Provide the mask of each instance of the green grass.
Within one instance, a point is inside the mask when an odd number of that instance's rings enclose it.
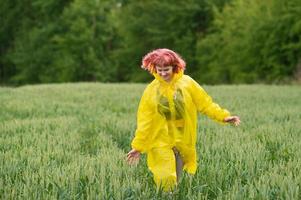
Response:
[[[130,144],[136,125],[136,113],[139,100],[145,85],[141,84],[118,84],[81,83],[77,84],[62,84],[27,86],[16,88],[0,88],[0,199],[7,199],[301,199],[301,86],[291,86],[241,85],[237,86],[204,86],[217,103],[241,117],[242,122],[241,127],[223,126],[212,121],[203,116],[199,117],[198,141],[197,146],[199,166],[195,177],[190,177],[185,174],[177,190],[172,194],[157,192],[150,173],[147,169],[145,155],[137,168],[129,167],[125,161],[125,155],[130,149]]]

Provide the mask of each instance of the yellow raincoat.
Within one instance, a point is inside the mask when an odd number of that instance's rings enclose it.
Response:
[[[139,105],[137,116],[137,127],[134,138],[131,144],[133,148],[143,153],[147,153],[147,163],[150,170],[154,175],[154,179],[157,186],[162,186],[165,191],[172,189],[176,184],[177,179],[176,174],[175,157],[172,148],[174,147],[179,151],[184,164],[183,169],[189,173],[194,174],[197,166],[196,157],[196,147],[197,110],[198,111],[219,122],[223,122],[224,118],[231,115],[227,110],[221,109],[218,105],[213,102],[211,98],[198,83],[188,76],[183,74],[183,72],[175,73],[171,82],[164,81],[158,74],[154,73],[155,79],[145,89]]]

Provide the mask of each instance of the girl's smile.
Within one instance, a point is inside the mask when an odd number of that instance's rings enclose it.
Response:
[[[159,76],[164,80],[167,82],[170,82],[172,80],[173,74],[173,66],[166,66],[160,67],[162,66],[156,66],[156,71]]]

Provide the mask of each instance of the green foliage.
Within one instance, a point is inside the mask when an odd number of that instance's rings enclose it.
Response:
[[[19,1],[13,1],[3,0],[1,4],[1,22],[4,26],[0,27],[1,57],[0,64],[1,82],[18,83],[24,83],[49,82],[49,78],[44,78],[47,73],[52,73],[50,69],[48,69],[48,64],[53,57],[53,45],[48,40],[51,34],[57,29],[53,21],[57,20],[57,16],[61,13],[62,10],[71,0],[57,0],[43,1],[39,0]],[[44,72],[45,70],[50,72]]]
[[[14,43],[14,48],[10,49],[7,56],[13,62],[17,69],[14,77],[12,77],[12,81],[18,83],[60,82],[61,81],[91,81],[98,80],[105,81],[111,79],[113,80],[112,75],[113,70],[108,63],[110,52],[114,44],[114,35],[112,27],[109,24],[109,18],[111,7],[117,4],[111,5],[112,1],[89,1],[89,2],[78,0],[69,3],[65,2],[36,0],[31,2],[30,11],[35,13],[33,19],[23,20],[24,26],[24,30],[21,29]],[[33,11],[38,10],[38,12]]]
[[[184,1],[170,1],[148,0],[146,1],[128,1],[125,5],[120,8],[118,30],[119,34],[123,39],[121,42],[121,48],[117,49],[116,53],[118,56],[118,66],[119,74],[129,73],[125,80],[141,81],[146,79],[147,74],[141,72],[140,68],[136,67],[141,65],[141,57],[151,50],[158,48],[169,48],[181,53],[189,65],[188,70],[194,70],[193,67],[195,63],[195,47],[197,36],[207,28],[208,22],[207,16],[208,12],[208,6],[205,1],[199,1],[191,0],[183,2]]]
[[[151,174],[147,168],[145,156],[137,167],[129,167],[125,161],[136,126],[136,115],[138,103],[145,85],[141,84],[111,84],[88,83],[84,84],[59,84],[28,86],[16,88],[0,88],[0,199],[180,199],[300,199],[301,161],[301,152],[300,145],[301,137],[300,86],[266,86],[262,85],[218,86],[205,87],[209,94],[222,106],[241,117],[242,122],[240,127],[222,126],[202,116],[199,117],[199,125],[197,146],[198,160],[197,172],[193,177],[185,173],[177,189],[171,194],[156,190]]]
[[[10,0],[2,0],[0,3],[0,44],[0,83],[5,83],[9,82],[9,80],[16,72],[15,66],[11,60],[6,56],[11,46],[13,46],[14,40],[18,31],[19,31],[19,27],[22,27],[22,20],[25,16],[29,7],[24,5],[26,4],[23,1],[22,3],[14,0],[8,1]]]
[[[296,0],[286,2],[278,0],[262,1],[253,1],[235,0],[232,4],[225,6],[222,12],[216,12],[212,33],[208,35],[205,39],[199,40],[197,53],[198,63],[200,66],[198,77],[206,82],[215,83],[221,83],[226,82],[235,83],[239,83],[243,82],[250,83],[261,81],[274,82],[282,81],[288,78],[292,78],[296,71],[297,65],[301,57],[300,48],[301,42],[300,38],[301,32],[300,26],[301,22],[301,2]]]
[[[61,82],[90,81],[116,82],[123,81],[138,82],[149,81],[152,77],[139,68],[142,56],[151,50],[158,48],[169,48],[178,52],[187,61],[187,72],[200,81],[211,84],[226,83],[252,83],[260,82],[275,83],[288,82],[294,78],[301,79],[301,54],[299,50],[301,46],[300,38],[301,32],[301,4],[299,0],[284,1],[278,0],[261,1],[257,0],[205,0],[171,1],[147,0],[143,1],[123,0],[93,0],[89,1],[79,0],[30,0],[26,1],[2,0],[0,11],[0,44],[0,83],[11,83],[15,84]]]
[[[55,60],[54,66],[62,70],[62,80],[77,81],[96,81],[94,80],[106,81],[112,79],[112,73],[115,71],[111,67],[109,60],[110,51],[112,51],[114,39],[114,33],[109,21],[110,11],[115,4],[111,5],[113,1],[101,1],[97,0],[91,1],[76,0],[69,7],[65,9],[62,18],[61,26],[65,28],[61,33],[54,35],[52,39],[56,45],[61,56]]]
[[[29,83],[73,81],[143,81],[151,78],[139,68],[142,56],[152,49],[163,47],[174,49],[182,54],[189,66],[188,70],[193,71],[195,64],[195,49],[197,36],[206,30],[211,19],[209,4],[216,2],[221,5],[220,1],[198,1],[192,0],[188,2],[160,1],[123,1],[111,0],[101,1],[97,0],[89,1],[76,0],[70,1],[52,1],[31,0],[29,4],[19,5],[27,7],[20,20],[20,29],[14,32],[14,37],[9,38],[10,42],[2,53],[8,60],[3,64],[10,62],[15,69],[8,77],[12,82],[21,84]]]

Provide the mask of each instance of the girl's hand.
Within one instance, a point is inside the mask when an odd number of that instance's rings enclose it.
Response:
[[[137,165],[139,162],[140,156],[140,152],[134,149],[132,149],[127,155],[127,160],[128,164],[133,165]]]
[[[237,116],[228,116],[230,117],[226,117],[224,120],[224,122],[231,123],[236,126],[238,126],[240,123],[240,118]]]

